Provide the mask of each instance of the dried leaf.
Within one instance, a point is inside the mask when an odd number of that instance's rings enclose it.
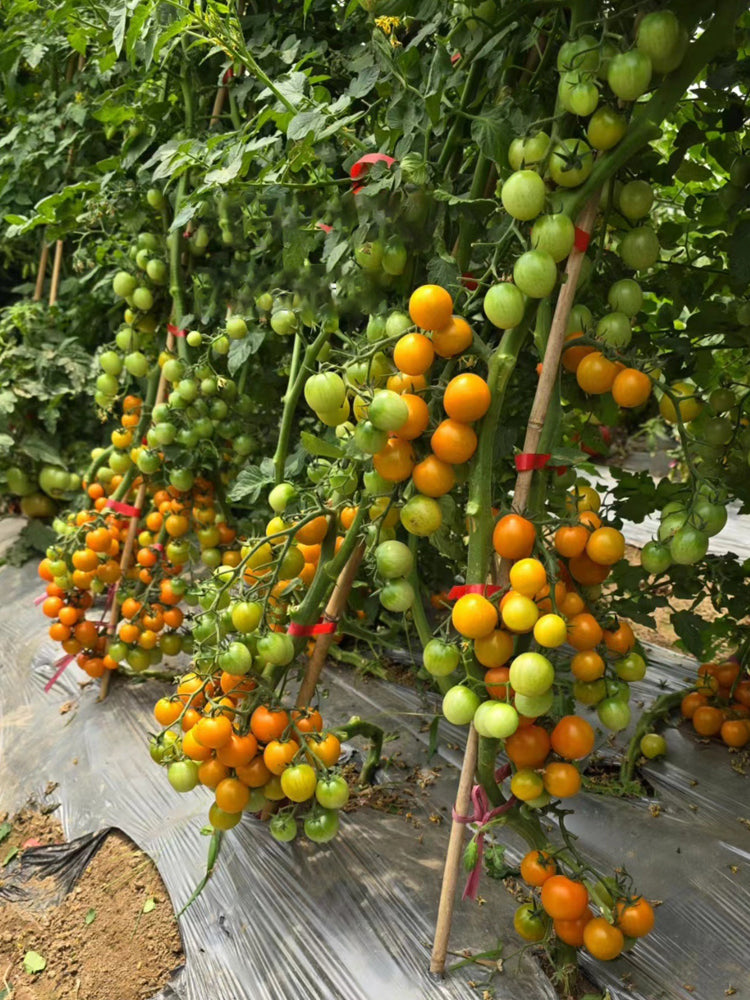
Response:
[[[155,909],[156,903],[154,897],[149,897],[145,902],[143,908],[143,913],[149,913]]]
[[[23,961],[24,970],[29,974],[41,972],[47,967],[47,961],[42,955],[32,950],[25,953]]]

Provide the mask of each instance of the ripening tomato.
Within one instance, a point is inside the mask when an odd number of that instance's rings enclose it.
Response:
[[[628,937],[637,938],[647,935],[653,928],[655,921],[654,911],[650,903],[641,896],[618,900],[615,906],[615,919],[617,927]]]
[[[588,721],[579,716],[572,715],[562,717],[553,730],[551,736],[551,747],[558,755],[568,760],[578,760],[588,755],[594,749],[595,737],[594,731]]]
[[[556,873],[557,868],[554,858],[546,851],[532,850],[525,855],[520,864],[520,871],[522,879],[528,884],[535,887],[541,887],[547,879]]]
[[[581,883],[562,875],[553,875],[542,884],[541,899],[542,905],[547,914],[554,919],[567,920],[576,920],[582,916],[589,902],[589,895],[585,886]]]
[[[584,946],[594,958],[606,961],[611,960],[619,956],[624,946],[624,937],[622,931],[608,922],[604,917],[595,917],[586,924],[583,932]]]

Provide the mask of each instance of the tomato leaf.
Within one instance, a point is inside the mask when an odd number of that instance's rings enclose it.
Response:
[[[84,923],[89,926],[96,918],[97,914],[96,910],[92,908],[88,910],[84,918]]]
[[[0,826],[0,842],[6,839],[12,830],[12,824],[7,822],[3,822]]]
[[[145,902],[143,906],[143,913],[147,913],[151,912],[155,909],[156,905],[156,901],[153,897],[149,897]]]
[[[241,470],[227,495],[230,501],[243,501],[250,504],[256,502],[263,488],[274,482],[273,471],[268,472],[252,465]]]
[[[250,331],[242,340],[233,340],[230,345],[227,361],[229,371],[232,376],[240,369],[249,358],[257,352],[265,340],[266,336],[266,330],[260,328]]]
[[[303,431],[300,435],[301,443],[303,447],[309,454],[314,456],[335,459],[341,458],[344,454],[342,449],[331,443],[317,437],[311,433]]]
[[[47,967],[47,961],[42,955],[35,951],[31,950],[25,953],[23,961],[24,970],[29,974],[33,974],[41,972]]]
[[[20,847],[14,847],[7,854],[2,862],[2,867],[7,866],[20,852]]]

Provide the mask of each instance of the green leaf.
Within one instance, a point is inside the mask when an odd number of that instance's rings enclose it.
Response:
[[[319,110],[298,112],[290,122],[287,128],[287,137],[292,140],[300,140],[304,138],[311,132],[316,139],[325,126],[325,115]]]
[[[92,908],[88,910],[84,918],[84,923],[89,926],[96,918],[97,914],[96,910]]]
[[[380,69],[376,66],[372,65],[362,69],[358,75],[353,79],[349,85],[348,92],[351,97],[356,98],[362,98],[371,91],[377,82],[380,74]]]
[[[36,435],[27,435],[21,442],[18,447],[19,451],[31,458],[47,463],[56,465],[65,468],[65,463],[57,450],[47,441]]]
[[[32,950],[25,953],[23,961],[24,970],[29,974],[37,973],[43,971],[47,965],[47,961],[42,955]]]
[[[244,501],[248,503],[254,503],[258,498],[263,488],[274,482],[273,471],[265,471],[257,467],[251,466],[241,470],[237,478],[228,493],[228,500],[233,501]]]
[[[471,137],[482,153],[497,164],[503,165],[507,164],[507,151],[517,131],[509,119],[507,111],[501,107],[496,107],[472,122],[471,131]]]
[[[324,440],[317,437],[310,432],[302,431],[300,434],[300,440],[303,447],[310,455],[335,459],[342,457],[344,453],[340,448]]]
[[[746,219],[738,224],[726,245],[729,262],[729,271],[732,282],[743,294],[750,281],[750,220]]]
[[[473,838],[468,843],[464,851],[463,860],[463,867],[465,872],[470,872],[475,868],[479,858],[477,840]]]
[[[153,897],[149,897],[145,902],[143,908],[143,914],[151,912],[155,909],[156,905],[156,901]]]
[[[0,842],[6,839],[12,830],[12,824],[7,822],[3,822],[0,826]]]
[[[13,847],[8,853],[5,857],[2,863],[1,867],[6,867],[20,852],[20,847]]]
[[[264,342],[267,332],[260,328],[249,332],[242,340],[231,340],[229,352],[227,356],[227,363],[230,374],[234,375],[252,355],[256,353]]]

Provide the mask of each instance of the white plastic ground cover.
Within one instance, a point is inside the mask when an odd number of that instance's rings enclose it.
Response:
[[[341,835],[328,846],[275,844],[260,824],[249,817],[225,836],[215,876],[180,922],[187,964],[160,1000],[404,1000],[477,998],[467,980],[485,981],[488,970],[470,966],[441,984],[426,973],[463,733],[442,723],[439,752],[428,760],[429,726],[438,704],[413,690],[333,670],[326,674],[325,718],[342,723],[355,713],[402,735],[383,749],[389,760],[380,777],[405,795],[410,818],[364,807],[344,817]],[[748,778],[733,770],[725,747],[698,743],[684,728],[668,730],[669,758],[645,769],[657,797],[632,801],[581,794],[567,825],[604,869],[622,862],[649,898],[660,899],[655,932],[631,953],[611,964],[586,963],[588,975],[615,1000],[711,1000],[728,995],[750,1000],[750,846]],[[208,793],[175,794],[146,752],[144,734],[152,725],[152,704],[167,687],[154,682],[137,685],[114,684],[105,703],[96,703],[96,685],[79,689],[80,673],[71,668],[47,696],[43,691],[55,653],[31,600],[39,588],[31,568],[0,571],[5,601],[0,627],[0,808],[14,810],[56,780],[61,822],[69,839],[111,827],[120,828],[155,859],[176,909],[183,905],[203,873],[207,843],[200,835],[210,799]],[[511,927],[516,901],[485,873],[479,888],[481,903],[457,900],[451,949],[490,950],[505,941],[503,973],[492,980],[497,1000],[553,1000],[554,991],[526,955],[519,961],[519,941]],[[635,687],[634,697],[649,703],[666,688],[678,687],[690,672],[689,660],[656,649],[648,679]],[[519,859],[523,844],[509,842],[509,859]],[[399,784],[418,769],[420,784]],[[60,707],[72,700],[76,705],[63,715]]]

